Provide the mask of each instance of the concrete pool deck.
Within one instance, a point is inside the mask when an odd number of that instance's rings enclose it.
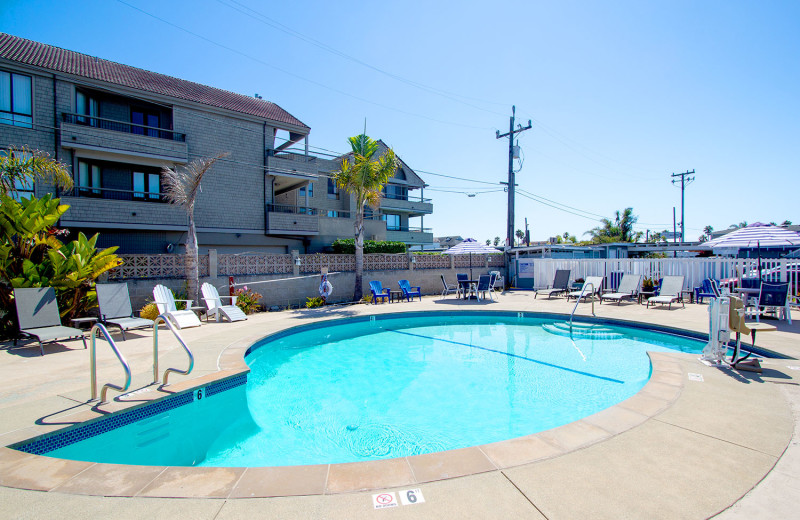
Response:
[[[800,323],[770,322],[778,325],[778,332],[759,333],[756,344],[795,359],[767,359],[761,375],[710,368],[698,362],[696,355],[658,353],[654,358],[654,378],[640,394],[608,411],[554,430],[494,445],[386,462],[295,468],[278,472],[260,468],[213,468],[188,483],[180,468],[133,467],[119,471],[119,466],[63,461],[0,449],[0,518],[74,518],[107,514],[132,519],[156,514],[187,518],[277,517],[282,518],[349,518],[391,516],[426,518],[656,518],[707,518],[724,510],[720,518],[791,517],[800,506],[800,420],[800,391],[797,387],[800,361]],[[42,358],[36,345],[13,348],[7,342],[0,351],[0,440],[3,446],[137,403],[146,391],[94,409],[85,402],[89,399],[88,355],[79,340],[47,345]],[[421,302],[353,306],[252,315],[247,322],[211,324],[182,332],[195,354],[195,368],[190,376],[170,375],[172,392],[220,377],[220,367],[234,374],[246,347],[256,339],[277,330],[318,320],[389,312],[484,310],[569,313],[574,305],[561,299],[534,299],[530,291],[501,294],[497,303],[464,302],[428,296]],[[596,316],[643,322],[703,332],[707,332],[707,306],[687,304],[685,309],[606,304],[595,306]],[[133,391],[152,382],[152,332],[134,333],[118,344],[134,371]],[[420,487],[426,502],[384,510],[373,509],[372,494]],[[162,329],[160,333],[160,368],[187,366],[184,352]],[[99,381],[119,382],[123,371],[102,342],[98,351]],[[266,498],[234,498],[262,494],[270,485],[272,494],[291,495],[308,482],[321,483],[301,495]],[[591,314],[591,304],[580,303],[579,314]],[[703,375],[703,381],[688,380],[689,373]],[[157,498],[166,496],[200,496],[213,498]]]

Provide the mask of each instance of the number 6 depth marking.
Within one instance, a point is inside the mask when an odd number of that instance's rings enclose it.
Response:
[[[421,489],[417,488],[416,489],[412,489],[400,491],[399,495],[402,505],[410,505],[417,504],[425,502]]]

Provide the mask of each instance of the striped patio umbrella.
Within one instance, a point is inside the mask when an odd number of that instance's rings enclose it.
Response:
[[[702,245],[711,248],[747,248],[756,247],[758,251],[758,268],[759,278],[761,278],[761,247],[783,247],[800,245],[800,233],[778,226],[757,222],[743,228],[737,229],[718,238],[703,243]]]
[[[481,243],[472,238],[467,238],[467,239],[443,252],[442,254],[458,255],[459,254],[469,254],[470,270],[470,279],[472,279],[472,269],[471,260],[472,254],[495,254],[500,252],[498,249]]]
[[[780,226],[763,224],[758,222],[739,229],[738,229],[715,239],[705,242],[701,245],[711,248],[734,248],[763,247],[784,247],[797,245],[800,246],[800,233],[795,232]]]

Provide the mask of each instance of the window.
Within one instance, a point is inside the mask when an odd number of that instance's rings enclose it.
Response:
[[[78,164],[78,194],[81,196],[101,196],[101,171],[100,166],[81,160]]]
[[[400,230],[400,215],[386,214],[382,218],[386,223],[387,230]]]
[[[160,115],[154,111],[139,109],[132,109],[131,114],[131,122],[135,125],[141,125],[154,128],[142,128],[139,126],[134,126],[132,129],[132,133],[142,135],[147,135],[153,137],[159,137],[159,131],[154,129],[160,127]]]
[[[313,183],[309,183],[307,186],[308,195],[309,199],[313,197]],[[305,197],[306,193],[306,187],[303,187],[299,189],[299,196],[304,197]]]
[[[160,176],[155,173],[147,173],[133,171],[133,196],[135,200],[160,200]]]
[[[77,117],[76,122],[84,125],[97,126],[97,120],[95,119],[98,115],[98,103],[96,99],[81,91],[77,90],[76,93],[76,113],[83,115],[91,117]]]
[[[331,210],[327,211],[327,217],[333,218],[337,218],[338,216],[338,211],[334,210]]]
[[[27,128],[32,128],[32,93],[31,88],[32,82],[31,77],[10,72],[0,71],[0,123]]]
[[[339,200],[339,189],[334,179],[328,178],[328,199],[334,199]]]
[[[408,189],[406,186],[402,186],[389,184],[383,187],[383,192],[385,197],[390,199],[403,200],[408,200]]]

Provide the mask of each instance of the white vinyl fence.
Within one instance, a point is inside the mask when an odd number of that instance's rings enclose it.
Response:
[[[704,279],[709,278],[720,281],[728,279],[746,277],[751,278],[758,277],[757,259],[707,258],[661,258],[659,259],[525,259],[533,262],[534,288],[545,287],[552,284],[556,269],[570,269],[571,280],[591,276],[604,276],[604,289],[616,289],[622,274],[627,273],[640,274],[644,277],[659,278],[668,275],[684,275],[684,289],[692,289],[701,285]],[[761,259],[761,266],[763,281],[790,282],[790,294],[797,296],[800,292],[800,261],[781,259]]]

